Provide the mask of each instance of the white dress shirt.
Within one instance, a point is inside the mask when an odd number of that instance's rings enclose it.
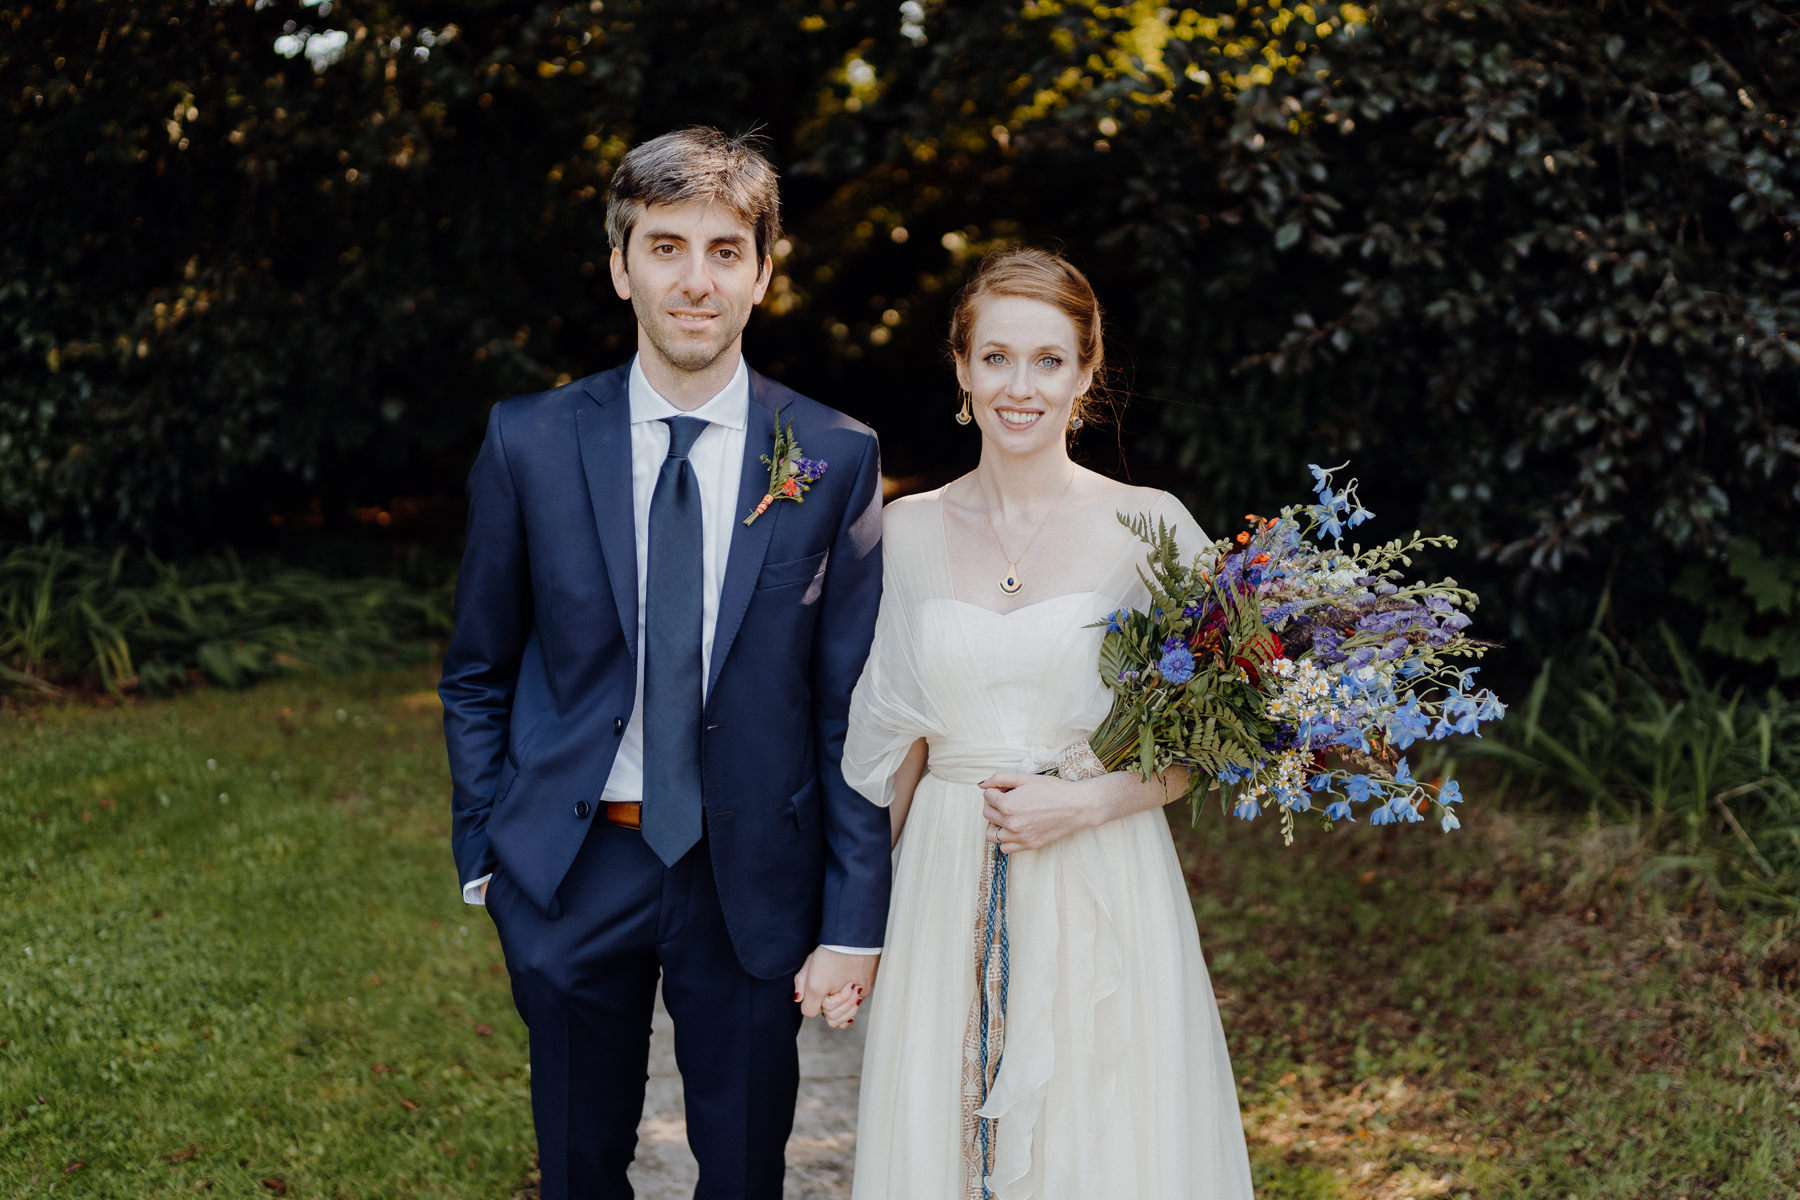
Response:
[[[709,678],[717,613],[733,532],[741,519],[739,489],[748,418],[749,374],[741,355],[734,373],[724,387],[697,409],[681,410],[657,392],[646,377],[636,356],[631,363],[628,386],[637,600],[636,645],[644,645],[650,509],[658,477],[668,453],[670,431],[664,420],[671,417],[693,417],[709,422],[692,444],[688,458],[698,484],[702,514],[702,680]],[[601,797],[603,802],[641,803],[643,799],[643,708],[644,656],[639,649],[633,708]],[[491,875],[464,884],[464,901],[482,904],[481,887]],[[848,953],[873,954],[879,949],[828,947]]]

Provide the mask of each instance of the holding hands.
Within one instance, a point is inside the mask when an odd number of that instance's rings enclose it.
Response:
[[[873,987],[880,955],[847,954],[821,946],[811,953],[794,978],[795,999],[800,1004],[803,1017],[823,1015],[831,1028],[845,1028],[853,1022],[857,1010]]]

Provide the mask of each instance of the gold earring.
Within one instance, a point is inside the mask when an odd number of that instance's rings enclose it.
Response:
[[[954,417],[959,425],[968,425],[972,419],[972,413],[971,409],[972,397],[970,392],[966,390],[961,390],[961,407]]]
[[[1083,425],[1083,419],[1078,416],[1072,416],[1068,423],[1068,428],[1071,432],[1079,430]]]

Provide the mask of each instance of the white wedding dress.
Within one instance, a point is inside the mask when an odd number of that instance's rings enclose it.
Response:
[[[1003,613],[957,598],[951,581],[940,490],[892,503],[884,521],[884,592],[870,661],[854,693],[842,767],[850,783],[879,804],[892,801],[892,776],[916,738],[927,738],[930,758],[896,847],[892,900],[878,982],[869,1002],[853,1189],[855,1200],[952,1200],[982,1196],[982,1163],[992,1164],[985,1183],[997,1200],[1246,1200],[1251,1178],[1231,1067],[1184,880],[1163,811],[1149,810],[1008,858],[1006,910],[1010,965],[1002,1050],[981,1117],[993,1118],[991,1148],[971,1153],[970,1129],[976,1126],[967,1053],[982,985],[979,898],[989,847],[978,782],[997,770],[1036,770],[1095,729],[1111,703],[1095,667],[1104,629],[1088,627],[1120,607],[1142,607],[1148,596],[1137,574],[1147,548],[1122,526],[1084,564],[1091,577],[1033,584],[1049,598]],[[1177,501],[1163,493],[1150,512],[1173,525],[1184,548],[1205,546],[1197,525]]]

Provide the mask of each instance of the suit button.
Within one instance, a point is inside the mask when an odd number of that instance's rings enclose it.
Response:
[[[625,723],[622,718],[615,718],[613,727],[615,735],[620,735],[624,732]]]
[[[582,800],[576,802],[574,806],[574,813],[577,818],[582,819],[586,819],[592,811],[591,807],[587,801]]]

